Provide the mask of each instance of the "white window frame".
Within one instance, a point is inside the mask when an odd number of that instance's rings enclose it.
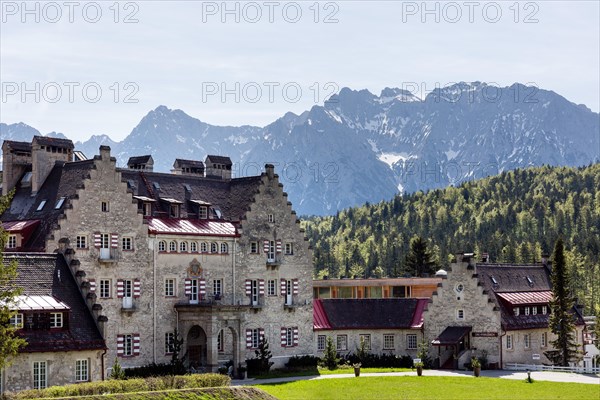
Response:
[[[208,244],[206,242],[202,242],[200,245],[200,252],[203,253],[208,253]]]
[[[345,333],[340,335],[336,335],[336,350],[339,351],[347,351],[348,349],[348,337]]]
[[[186,253],[188,248],[187,243],[186,241],[181,241],[179,244],[179,252],[184,253]]]
[[[158,251],[161,252],[166,252],[167,248],[167,244],[166,241],[162,240],[160,240],[158,246]]]
[[[383,337],[383,350],[394,350],[395,348],[395,335],[393,334],[384,334]]]
[[[78,359],[80,360],[76,360],[75,371],[75,381],[78,382],[85,382],[89,381],[89,363],[88,359]]]
[[[272,214],[268,214],[268,222],[270,223],[274,223],[274,215]]]
[[[34,361],[32,366],[33,388],[36,389],[43,389],[47,388],[48,383],[47,378],[48,380],[48,367],[46,361]]]
[[[267,281],[267,296],[277,296],[277,281],[273,279],[271,279]]]
[[[221,253],[226,254],[228,253],[228,244],[226,243],[221,243]]]
[[[165,349],[164,347],[165,354],[172,354],[174,351],[174,347],[175,337],[174,332],[166,332],[165,335],[165,340],[164,345],[165,343]]]
[[[459,320],[464,320],[465,318],[465,313],[464,309],[457,309],[456,312],[456,318]]]
[[[9,321],[10,325],[14,327],[16,329],[22,329],[24,326],[24,314],[22,313],[16,313],[11,317]]]
[[[142,206],[143,212],[143,216],[151,216],[152,214],[152,204],[149,202],[144,202]]]
[[[326,346],[326,335],[318,335],[317,338],[317,350],[320,351],[324,351]]]
[[[526,317],[528,315],[530,315],[530,307],[525,307],[525,313]]]
[[[121,247],[123,251],[132,251],[133,249],[133,238],[131,237],[122,237],[122,245]]]
[[[285,338],[285,347],[293,347],[294,344],[293,339],[293,333],[294,329],[289,327],[288,328],[284,328],[286,329]]]
[[[198,246],[197,242],[193,241],[191,242],[190,243],[190,252],[193,253],[197,253],[198,251]]]
[[[199,206],[199,214],[198,212],[199,219],[208,219],[208,208],[205,206]]]
[[[513,350],[514,346],[514,338],[512,334],[506,336],[506,349],[509,350]]]
[[[542,306],[542,314],[545,315],[547,314],[547,310],[548,310],[547,306],[543,305],[545,306]]]
[[[258,242],[254,241],[253,241],[251,242],[250,243],[250,253],[253,254],[257,254],[259,253],[258,246]]]
[[[123,356],[133,356],[133,335],[129,334],[125,335],[123,335]]]
[[[76,248],[79,249],[84,249],[88,248],[87,235],[77,235],[76,238]]]
[[[526,349],[530,349],[531,347],[531,335],[529,334],[524,334],[524,348]]]
[[[17,248],[17,235],[15,234],[10,234],[7,239],[6,246],[6,248],[11,249]]]
[[[62,328],[63,326],[63,315],[62,311],[57,313],[50,313],[50,328]]]
[[[180,205],[178,204],[170,204],[169,211],[169,217],[172,218],[180,218]]]
[[[258,348],[258,346],[260,342],[260,329],[258,328],[256,328],[251,330],[251,342],[252,348]]]
[[[174,241],[170,241],[169,244],[169,252],[177,252],[177,247],[178,249],[177,243]]]
[[[222,296],[223,292],[223,280],[221,279],[214,279],[213,282],[213,295],[215,296],[220,295],[218,296]]]
[[[538,307],[537,306],[533,306],[532,309],[532,315],[537,315],[538,311]]]
[[[215,242],[211,242],[210,245],[210,253],[213,254],[217,254],[218,252],[218,244]]]
[[[513,310],[514,316],[519,316],[520,314],[520,308],[518,307],[514,307]]]
[[[417,345],[417,335],[415,334],[407,334],[406,337],[407,350],[416,350],[418,346]]]
[[[285,243],[285,255],[293,255],[293,243]]]
[[[365,342],[365,349],[370,351],[371,349],[371,335],[369,334],[360,334],[359,337],[359,347],[362,340],[363,341]]]
[[[100,279],[99,284],[99,290],[100,298],[111,298],[111,280],[109,279]]]
[[[172,297],[176,296],[175,289],[176,285],[175,282],[175,278],[165,278],[165,286],[164,284],[165,297]]]

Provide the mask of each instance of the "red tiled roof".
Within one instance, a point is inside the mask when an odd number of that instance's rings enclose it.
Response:
[[[176,219],[162,218],[148,218],[149,234],[178,234],[204,236],[237,236],[235,226],[231,223],[226,221],[204,220]]]
[[[522,292],[500,293],[496,293],[497,296],[504,300],[513,305],[534,304],[545,304],[550,302],[552,298],[552,291],[539,291],[537,292]]]
[[[423,312],[429,300],[430,299],[419,299],[417,304],[415,310],[411,324],[411,328],[421,328],[423,325]]]
[[[2,222],[2,228],[7,232],[14,232],[12,233],[27,231],[34,228],[40,221],[38,220],[25,220],[23,221],[14,221]]]
[[[321,330],[332,329],[331,325],[328,319],[320,299],[315,299],[313,305],[313,330]]]

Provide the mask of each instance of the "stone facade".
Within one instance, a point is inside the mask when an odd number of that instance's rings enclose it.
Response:
[[[76,371],[77,367],[76,363],[83,360],[87,366],[87,378],[85,381],[94,381],[102,379],[102,352],[94,351],[74,351],[70,352],[53,352],[23,353],[16,357],[10,366],[3,370],[1,378],[3,380],[0,386],[4,391],[16,391],[34,389],[34,363],[45,363],[45,380],[46,386],[62,385],[75,383],[83,381],[81,373],[78,378]]]
[[[367,347],[368,352],[374,354],[393,354],[399,356],[409,355],[412,358],[416,358],[418,350],[418,346],[424,339],[423,331],[412,329],[387,329],[377,330],[371,329],[367,330],[361,329],[337,329],[334,331],[329,331],[323,330],[315,332],[314,354],[317,356],[323,356],[324,349],[323,345],[328,338],[332,339],[334,344],[340,355],[347,355],[355,352],[360,348],[361,338],[370,342],[370,348]],[[342,343],[346,342],[346,346],[341,348],[337,345],[339,340]],[[341,335],[347,338],[338,340]]]

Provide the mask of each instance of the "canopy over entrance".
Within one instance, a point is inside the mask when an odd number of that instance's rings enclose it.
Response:
[[[472,328],[471,326],[453,326],[449,327],[446,327],[444,331],[430,343],[435,346],[448,346],[460,344],[465,336],[466,336],[471,332]]]

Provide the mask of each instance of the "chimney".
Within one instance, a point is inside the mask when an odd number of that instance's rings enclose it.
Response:
[[[130,169],[141,170],[149,172],[153,172],[153,159],[151,155],[140,156],[130,157],[127,163],[127,167]]]
[[[486,251],[485,253],[482,253],[482,263],[489,263],[490,261],[489,255]]]
[[[72,140],[54,138],[39,136],[34,136],[31,146],[32,162],[32,178],[31,185],[33,194],[37,193],[43,184],[45,180],[57,161],[68,162],[73,160],[73,152],[74,146]]]
[[[2,190],[2,195],[6,195],[15,187],[22,176],[28,172],[31,172],[32,161],[31,150],[31,144],[26,142],[8,141],[9,140],[3,142],[2,148],[3,154],[3,167]],[[28,183],[30,183],[31,173],[28,177]]]
[[[273,179],[275,174],[274,169],[275,168],[273,164],[265,164],[265,171],[269,179],[271,180]]]
[[[205,165],[206,177],[210,178],[214,178],[226,180],[230,180],[232,173],[232,162],[229,157],[223,156],[207,155],[205,161]]]
[[[204,177],[205,169],[205,165],[202,161],[192,160],[176,159],[173,165],[173,169],[171,171],[172,174],[180,175],[197,176]]]

